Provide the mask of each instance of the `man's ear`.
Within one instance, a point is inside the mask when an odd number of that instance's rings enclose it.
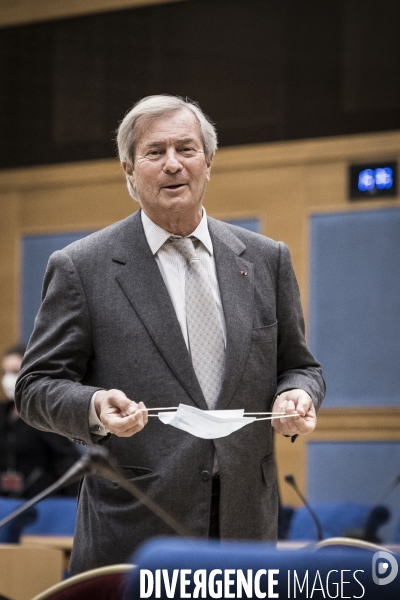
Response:
[[[123,161],[121,164],[123,168],[126,175],[133,175],[133,166],[129,163],[127,161]]]
[[[135,188],[135,175],[134,171],[133,166],[130,162],[124,161],[121,163],[126,175],[126,176],[133,188]]]
[[[214,154],[213,154],[206,158],[207,174],[207,181],[211,180],[210,179],[210,176],[211,168],[214,156]]]
[[[212,163],[215,155],[214,153],[212,154],[207,158],[206,159],[206,163],[208,168],[211,169]]]

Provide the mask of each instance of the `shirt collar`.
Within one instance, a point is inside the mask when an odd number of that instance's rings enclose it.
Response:
[[[142,209],[141,212],[141,217],[145,235],[148,243],[154,256],[158,252],[165,242],[170,238],[171,234],[153,222]],[[208,227],[206,211],[204,207],[202,209],[203,212],[201,221],[194,231],[188,237],[192,236],[198,239],[205,247],[211,256],[213,255],[213,247]]]

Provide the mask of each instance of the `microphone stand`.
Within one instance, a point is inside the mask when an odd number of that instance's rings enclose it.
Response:
[[[185,529],[166,511],[156,503],[134,483],[126,480],[111,457],[109,453],[105,448],[99,446],[95,446],[88,449],[87,454],[81,458],[56,482],[25,503],[0,521],[0,528],[4,526],[24,512],[45,498],[67,485],[79,480],[86,475],[92,475],[98,473],[104,477],[115,482],[127,491],[176,532],[179,536],[187,538],[189,536]]]
[[[43,469],[39,467],[35,467],[28,476],[25,481],[23,488],[18,494],[10,496],[14,499],[18,499],[24,496],[24,495],[36,482],[43,474]]]
[[[317,537],[318,541],[322,541],[323,537],[322,527],[320,522],[318,518],[306,499],[297,486],[294,476],[289,474],[284,477],[286,482],[293,488],[300,498],[311,516],[316,526],[317,530]]]

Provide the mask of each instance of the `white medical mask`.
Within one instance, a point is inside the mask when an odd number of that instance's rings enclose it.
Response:
[[[1,382],[2,384],[3,389],[7,399],[9,400],[13,400],[14,398],[16,382],[19,375],[11,373],[7,373],[5,374],[4,374]]]
[[[171,425],[202,439],[215,439],[227,436],[246,425],[255,421],[257,417],[244,417],[244,409],[234,410],[210,410],[204,411],[197,408],[186,405],[180,404],[176,412],[170,412],[158,413],[158,418],[165,424]]]

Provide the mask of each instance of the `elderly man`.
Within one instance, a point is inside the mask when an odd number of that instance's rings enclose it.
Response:
[[[24,419],[39,428],[58,432],[81,444],[104,443],[127,476],[194,536],[262,540],[276,538],[278,501],[271,421],[255,422],[226,437],[206,440],[147,417],[147,409],[185,404],[200,409],[244,409],[248,412],[274,411],[298,416],[273,420],[273,428],[283,435],[307,434],[315,428],[317,409],[325,394],[320,366],[307,349],[298,289],[286,245],[207,217],[202,204],[217,144],[215,129],[197,105],[172,96],[151,96],[137,103],[122,121],[118,134],[119,153],[131,195],[139,201],[141,209],[128,218],[71,245],[51,256],[44,282],[42,303],[17,387],[16,401]],[[72,572],[126,560],[139,543],[152,536],[173,533],[168,526],[116,484],[98,475],[83,480],[71,564]]]

